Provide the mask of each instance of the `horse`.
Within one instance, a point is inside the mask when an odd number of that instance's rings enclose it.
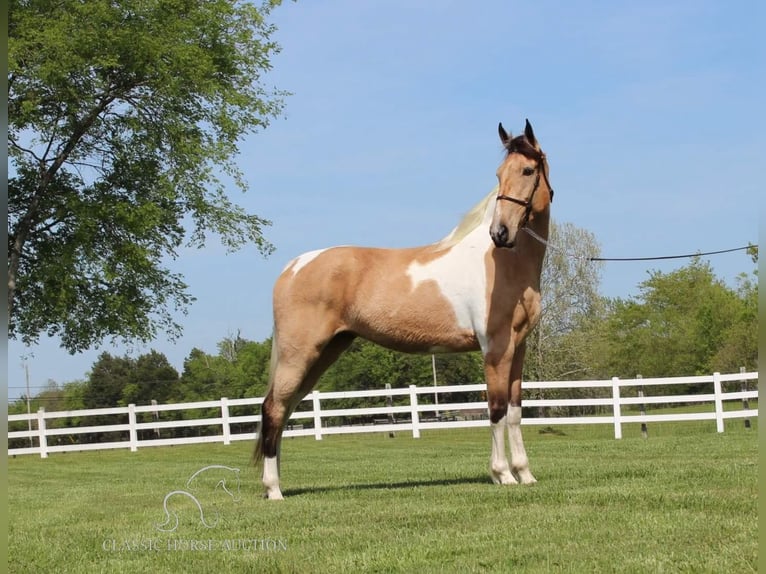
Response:
[[[490,477],[494,483],[505,485],[537,482],[530,470],[520,428],[522,413],[522,370],[527,335],[539,321],[541,310],[540,279],[549,231],[550,207],[553,198],[547,160],[527,119],[523,134],[513,137],[499,123],[498,130],[505,156],[496,173],[499,182],[444,239],[430,245],[399,249],[342,246],[308,252],[290,261],[276,280],[273,291],[274,326],[268,391],[264,399],[253,460],[263,463],[262,481],[267,499],[283,499],[279,481],[281,440],[285,423],[300,401],[312,390],[322,374],[358,336],[398,352],[421,353],[482,351],[491,431]],[[506,457],[504,436],[507,428],[512,464]]]

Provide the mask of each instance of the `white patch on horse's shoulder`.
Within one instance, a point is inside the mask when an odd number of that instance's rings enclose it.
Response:
[[[473,248],[469,245],[459,245],[445,252],[442,256],[425,263],[413,262],[406,269],[415,289],[421,282],[434,281],[443,295],[452,306],[459,327],[473,330],[482,344],[486,321],[485,269],[481,250]]]
[[[290,261],[284,269],[283,272],[290,270],[296,274],[305,266],[312,261],[323,252],[327,249],[320,249],[305,253]]]

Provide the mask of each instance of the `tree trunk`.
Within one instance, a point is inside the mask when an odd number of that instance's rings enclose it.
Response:
[[[115,100],[116,96],[109,94],[105,94],[98,103],[85,117],[79,124],[49,167],[45,170],[45,157],[40,162],[40,180],[24,215],[19,221],[12,234],[13,238],[13,244],[10,250],[8,266],[8,321],[12,323],[18,271],[25,244],[30,233],[39,220],[41,199],[45,196],[49,185],[60,168],[69,157],[77,145],[91,127],[101,113]]]

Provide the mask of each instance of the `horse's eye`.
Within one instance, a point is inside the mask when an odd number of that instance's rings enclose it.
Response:
[[[531,167],[524,167],[522,172],[524,176],[529,176],[533,174],[535,170]]]

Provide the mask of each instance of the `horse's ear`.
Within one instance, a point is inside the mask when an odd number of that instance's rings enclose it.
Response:
[[[531,125],[528,119],[526,119],[526,123],[524,133],[526,138],[531,145],[537,148],[538,144],[536,139]]]
[[[501,122],[500,124],[499,122],[498,129],[499,135],[502,143],[506,147],[511,138],[510,133],[509,135],[503,127]]]

